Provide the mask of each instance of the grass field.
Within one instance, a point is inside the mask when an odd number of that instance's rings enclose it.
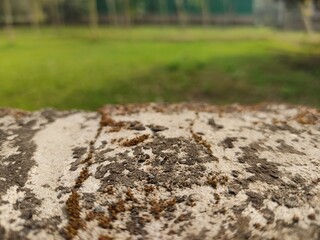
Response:
[[[239,29],[197,28],[138,27],[130,29],[100,28],[97,39],[90,39],[90,30],[83,28],[41,29],[37,31],[28,29],[18,29],[15,33],[16,41],[9,43],[4,31],[0,31],[0,107],[12,107],[32,110],[45,107],[53,107],[61,109],[80,108],[93,110],[107,103],[165,102],[202,101],[218,104],[224,104],[237,102],[247,104],[265,101],[286,102],[320,107],[320,35],[316,35],[311,39],[303,33],[283,33],[266,29],[243,28]]]

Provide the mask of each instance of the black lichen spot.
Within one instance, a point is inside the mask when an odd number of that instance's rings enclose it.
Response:
[[[297,184],[299,184],[300,185],[305,184],[306,180],[299,174],[296,174],[290,179]]]
[[[292,219],[293,223],[298,223],[300,219],[298,216],[294,215]]]
[[[91,193],[83,193],[82,195],[82,199],[83,201],[82,206],[86,209],[92,209],[94,206],[95,199],[95,195]]]
[[[261,209],[260,211],[265,219],[267,220],[267,224],[272,224],[274,222],[275,216],[274,212],[271,209],[267,208],[263,208],[265,209]]]
[[[0,145],[4,144],[3,143],[6,139],[8,135],[2,130],[0,128]]]
[[[82,163],[83,157],[87,152],[87,148],[85,147],[76,147],[72,149],[73,153],[72,155],[74,159],[77,159],[72,163],[71,164],[70,171],[75,171],[77,170],[79,165]]]
[[[289,208],[299,207],[300,205],[300,201],[298,197],[296,196],[288,196],[290,197],[286,197],[284,200],[284,205]]]
[[[218,124],[216,124],[215,120],[212,118],[211,117],[208,121],[208,125],[209,125],[216,130],[223,129],[223,126]]]
[[[36,212],[36,208],[40,206],[42,201],[35,197],[35,195],[30,189],[24,188],[20,190],[23,190],[25,193],[25,197],[21,200],[17,200],[15,204],[14,205],[14,209],[19,210],[20,210],[21,214],[21,218],[25,219],[26,220],[32,220],[33,216]]]
[[[157,125],[155,125],[151,124],[153,125],[148,125],[149,128],[154,132],[158,132],[167,130],[168,128],[163,126]]]
[[[296,129],[292,127],[286,123],[282,123],[280,124],[276,124],[272,125],[266,124],[263,125],[264,129],[266,126],[270,131],[274,132],[281,131],[288,131],[293,134],[299,135],[301,132],[301,131]]]
[[[250,228],[249,224],[250,222],[250,218],[248,217],[239,216],[237,219],[235,224],[229,224],[229,226],[230,230],[235,231],[234,237],[235,236],[237,237],[235,238],[242,240],[246,240],[250,238],[252,234],[253,233],[249,230]]]
[[[235,137],[227,137],[221,142],[221,146],[222,145],[224,149],[229,148],[229,149],[234,148],[234,146],[233,142],[237,141],[237,138]]]
[[[82,157],[87,151],[87,147],[76,147],[72,149],[72,157],[76,159],[78,159]]]
[[[12,141],[12,147],[17,148],[18,153],[8,156],[2,160],[11,163],[7,165],[0,165],[0,178],[6,179],[4,181],[0,181],[0,197],[7,192],[7,190],[13,186],[18,186],[20,189],[23,188],[28,178],[29,170],[35,165],[35,161],[33,159],[33,155],[36,149],[36,146],[32,139],[35,134],[38,130],[34,130],[28,126],[22,125],[17,129],[12,130],[12,135],[17,135]]]
[[[314,221],[316,219],[316,215],[313,213],[312,213],[308,215],[308,219]]]
[[[238,184],[230,184],[228,187],[228,193],[232,195],[237,195],[241,190],[241,186]]]
[[[131,122],[130,121],[128,128],[130,130],[142,131],[146,129],[141,122],[135,121]]]
[[[252,173],[253,175],[246,180],[248,180],[252,182],[258,181],[265,182],[269,184],[278,185],[284,182],[280,179],[281,175],[280,171],[278,169],[279,164],[277,163],[271,162],[264,158],[259,158],[257,155],[257,150],[252,146],[250,145],[246,147],[240,147],[243,152],[243,156],[238,158],[239,162],[248,164],[250,166],[245,168],[248,172]]]
[[[0,239],[5,239],[6,231],[6,230],[1,224],[0,226]]]
[[[191,212],[187,212],[189,213],[182,214],[177,217],[174,221],[174,223],[178,223],[191,220],[192,218],[192,214]]]
[[[130,216],[131,218],[130,220],[126,222],[126,230],[132,235],[136,235],[145,236],[147,235],[147,231],[144,228],[146,224],[146,222],[143,218],[139,216],[140,209],[137,207],[133,207],[130,212]]]
[[[248,205],[247,203],[243,203],[245,204],[237,205],[232,207],[232,210],[236,216],[240,216],[243,211],[245,210]]]
[[[196,234],[192,234],[184,238],[184,240],[203,240],[207,238],[207,234],[206,233],[210,231],[211,230],[209,230],[205,228],[203,228],[200,232]]]
[[[264,196],[256,192],[248,191],[247,190],[246,194],[248,197],[247,202],[250,203],[251,203],[254,208],[259,209],[263,206],[263,202],[265,198]]]
[[[295,149],[291,146],[285,143],[284,140],[277,140],[277,141],[279,144],[279,146],[277,146],[277,150],[278,149],[283,153],[287,153],[301,155],[306,155],[306,154]]]

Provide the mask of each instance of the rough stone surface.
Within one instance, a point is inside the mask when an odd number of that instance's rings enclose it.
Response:
[[[99,113],[78,111],[62,112],[47,110],[32,113],[6,109],[0,110],[0,239],[214,239],[320,239],[320,110],[298,106],[276,105],[263,105],[248,107],[235,105],[223,107],[184,104],[176,105],[150,105],[105,106]]]

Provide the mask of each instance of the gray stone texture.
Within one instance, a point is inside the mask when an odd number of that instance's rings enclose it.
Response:
[[[173,105],[149,104],[145,105],[107,106],[96,112],[43,110],[36,112],[28,112],[6,109],[0,110],[0,239],[216,239],[320,239],[320,110],[300,106],[274,105],[241,106],[233,105],[222,107],[200,104],[185,104]]]

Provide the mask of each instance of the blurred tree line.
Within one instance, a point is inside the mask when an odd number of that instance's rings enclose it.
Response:
[[[91,19],[93,15],[99,16],[98,20],[119,25],[120,24],[130,25],[134,18],[137,19],[142,16],[146,17],[151,16],[157,16],[156,21],[160,23],[173,17],[182,24],[186,23],[188,16],[198,15],[204,22],[208,21],[208,16],[210,13],[218,13],[219,10],[222,13],[242,11],[244,5],[248,8],[246,13],[250,14],[252,2],[255,0],[0,0],[0,22],[3,23],[5,18],[9,16],[10,20],[16,24],[27,24],[31,23],[38,26],[40,23],[57,25],[62,24],[81,24]]]
[[[42,24],[58,26],[66,24],[80,24],[89,23],[93,31],[98,27],[99,22],[105,22],[115,25],[122,25],[129,26],[133,23],[140,22],[146,19],[150,22],[157,23],[178,23],[183,26],[190,22],[189,18],[197,16],[197,23],[201,23],[204,25],[210,24],[211,14],[228,14],[232,13],[252,15],[252,6],[256,0],[0,0],[0,23],[5,25],[11,38],[14,38],[13,29],[13,25],[33,24],[34,28],[38,28]],[[312,32],[313,30],[311,18],[314,7],[319,7],[320,0],[273,0],[274,4],[280,1],[284,2],[287,7],[295,6],[299,6],[305,27],[308,32]]]
[[[278,1],[282,1],[285,3],[286,7],[290,8],[296,6],[298,6],[300,10],[303,21],[305,28],[308,33],[312,33],[314,31],[311,19],[314,13],[315,9],[320,9],[320,0],[276,0]]]
[[[54,24],[62,24],[63,22],[74,23],[81,21],[82,17],[87,15],[88,11],[88,3],[91,0],[22,0],[0,0],[0,19],[6,16],[11,15],[12,20],[16,24],[27,24],[32,23],[36,25],[41,23]],[[7,12],[11,10],[11,13]],[[10,6],[8,9],[8,4]]]

